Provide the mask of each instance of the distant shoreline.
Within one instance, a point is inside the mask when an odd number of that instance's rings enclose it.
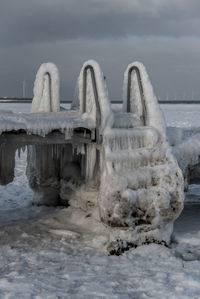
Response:
[[[0,98],[0,103],[30,103],[32,102],[32,98]],[[158,100],[159,104],[200,104],[200,100],[198,101],[193,100],[189,101],[190,100],[170,101],[161,101],[163,100],[159,101]],[[111,104],[122,104],[122,101],[112,100],[111,99]],[[61,103],[64,104],[70,104],[73,102],[71,101],[67,101],[61,100]]]

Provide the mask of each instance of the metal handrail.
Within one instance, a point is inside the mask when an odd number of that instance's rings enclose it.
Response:
[[[141,99],[142,107],[142,120],[145,126],[146,105],[145,104],[144,93],[142,83],[140,72],[139,68],[136,66],[131,66],[128,72],[128,76],[127,93],[127,112],[131,112],[130,102],[131,86],[131,73],[135,71],[137,77],[139,88],[140,95]]]
[[[50,111],[53,111],[52,103],[52,99],[51,84],[52,84],[51,81],[51,76],[49,72],[47,72],[49,71],[45,72],[43,78],[45,78],[45,75],[47,75],[49,80],[49,84],[48,88],[49,86],[49,90],[50,104]],[[43,92],[44,90],[44,80],[43,81]]]
[[[97,87],[95,74],[94,69],[92,65],[88,65],[84,68],[83,73],[83,109],[83,113],[86,112],[86,102],[87,84],[87,77],[88,73],[87,71],[89,70],[91,75],[93,91],[94,91],[94,95],[96,107],[96,141],[99,142],[100,142],[100,136],[99,129],[101,125],[101,111],[99,103],[99,99]]]

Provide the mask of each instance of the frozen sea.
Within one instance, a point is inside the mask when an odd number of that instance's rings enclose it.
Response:
[[[22,151],[20,159],[16,153],[15,180],[10,184],[0,188],[0,293],[0,298],[143,298],[200,298],[200,206],[198,202],[200,195],[200,189],[198,185],[191,186],[188,196],[196,198],[195,204],[186,205],[183,212],[175,224],[172,247],[168,248],[160,245],[152,244],[132,249],[120,256],[109,256],[104,252],[93,247],[90,241],[91,237],[87,231],[78,226],[71,227],[68,223],[66,217],[66,209],[57,208],[37,207],[32,205],[32,192],[29,188],[26,177],[26,153]],[[166,104],[161,106],[168,126],[185,127],[200,127],[200,105],[179,105]],[[28,112],[31,104],[0,103],[0,110],[12,110],[18,112]],[[94,243],[96,236],[92,236]]]

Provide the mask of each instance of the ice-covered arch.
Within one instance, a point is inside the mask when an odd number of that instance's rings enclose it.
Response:
[[[56,65],[52,63],[43,63],[38,70],[34,84],[34,89],[33,91],[34,95],[31,107],[31,112],[59,112],[60,110],[59,88],[60,86],[59,73]]]
[[[161,110],[158,102],[154,93],[152,85],[149,79],[145,66],[141,63],[137,61],[128,65],[128,66],[124,74],[123,93],[123,111],[135,114],[138,118],[142,120],[143,124],[146,126],[151,126],[157,129],[160,133],[162,138],[166,139],[166,128],[163,114]]]
[[[92,120],[96,122],[97,135],[101,135],[106,127],[111,125],[113,121],[113,117],[108,97],[108,92],[106,84],[105,78],[98,63],[93,60],[89,60],[84,63],[81,69],[77,84],[77,88],[75,97],[71,107],[74,109],[79,109],[81,114],[85,114],[89,116]]]

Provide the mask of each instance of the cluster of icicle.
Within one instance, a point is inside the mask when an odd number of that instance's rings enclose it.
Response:
[[[137,62],[128,66],[124,78],[124,99],[123,112],[127,115],[132,114],[134,121],[131,126],[126,124],[126,117],[121,117],[119,125],[116,116],[114,123],[117,127],[107,128],[104,132],[104,155],[102,158],[103,170],[103,174],[101,178],[101,184],[99,200],[101,219],[112,227],[124,227],[132,229],[131,238],[140,240],[137,242],[147,242],[155,240],[169,242],[173,226],[173,222],[179,215],[182,209],[184,196],[183,191],[183,178],[181,172],[166,140],[166,132],[164,119],[158,104],[144,66]],[[131,108],[129,113],[126,112],[127,102],[127,81],[129,69],[134,65],[139,69],[142,83],[145,109],[142,106],[137,78],[133,72],[131,80],[130,104]],[[120,237],[124,238],[125,231],[123,229]],[[119,230],[116,233],[117,238],[120,239]]]

